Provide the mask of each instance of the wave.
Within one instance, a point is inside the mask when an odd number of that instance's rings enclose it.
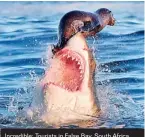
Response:
[[[141,31],[137,31],[129,34],[122,35],[125,36],[144,36],[144,30],[139,30]]]
[[[134,78],[129,77],[125,78],[121,78],[111,79],[108,80],[112,83],[131,83],[129,84],[136,83],[141,83],[145,80],[138,78]]]
[[[14,42],[16,44],[18,43],[19,44],[21,43],[26,45],[29,40],[29,42],[33,42],[37,43],[36,42],[35,40],[40,41],[44,40],[47,41],[53,41],[51,42],[57,41],[58,37],[57,36],[56,29],[48,28],[47,29],[42,27],[38,28],[37,27],[38,31],[40,28],[41,32],[37,32],[25,33],[22,31],[24,30],[17,30],[14,32],[21,32],[23,33],[22,35],[18,34],[13,36],[14,37],[8,37],[7,39],[3,39],[3,34],[0,40],[0,44],[10,44]],[[116,35],[108,33],[107,32],[98,34],[97,33],[98,37],[96,40],[102,40],[100,39],[104,40],[104,37],[106,41],[106,39],[110,39],[111,37],[112,41],[114,39],[117,41],[116,37],[117,38],[122,42],[137,41],[143,40],[144,38],[144,30],[142,30],[128,34]],[[135,40],[129,39],[129,37],[135,37]],[[93,38],[88,38],[88,40],[92,39]],[[27,43],[24,43],[25,42]]]
[[[104,70],[104,71],[109,69],[111,73],[112,72],[119,73],[132,71],[133,70],[137,70],[135,69],[139,70],[143,70],[144,64],[144,58],[136,58],[138,59],[123,60],[116,61],[104,63],[99,65],[99,67],[98,67],[100,71]]]
[[[120,38],[120,37],[124,38],[133,37],[137,37],[144,36],[144,30],[141,30],[127,34],[117,34],[119,35],[109,33],[107,32],[104,33],[104,32],[98,34],[99,39],[100,38],[105,38],[103,37],[110,38],[118,38],[116,37]]]
[[[52,41],[57,40],[57,36],[56,32],[52,32],[52,33],[46,31],[46,30],[44,31],[48,34],[44,34],[44,32],[36,32],[28,33],[21,35],[19,33],[19,36],[15,36],[11,37],[13,38],[9,37],[6,39],[0,39],[0,44],[10,44],[14,43],[17,44],[17,43],[22,45],[23,44],[27,45],[29,41],[29,45],[31,45],[31,43],[38,44],[38,41],[43,41],[41,40],[49,41],[47,40]]]
[[[33,66],[37,65],[35,66],[43,64],[42,63],[42,62],[41,58],[26,58],[24,59],[16,59],[12,61],[5,62],[1,62],[0,65],[1,66],[12,66],[10,67],[14,66],[18,66],[21,65],[19,66],[28,65],[35,65]]]

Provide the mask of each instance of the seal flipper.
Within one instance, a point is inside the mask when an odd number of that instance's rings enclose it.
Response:
[[[71,27],[72,25],[75,30],[75,34],[78,32],[83,32],[83,33],[92,31],[97,28],[100,27],[100,22],[98,20],[94,20],[93,23],[90,19],[90,21],[86,21],[76,20],[72,22]],[[74,35],[73,33],[72,36]]]
[[[84,22],[80,20],[74,20],[71,24],[71,25],[74,29],[75,30],[74,34],[71,35],[77,34],[76,33],[81,31],[84,26]]]
[[[91,21],[86,21],[85,20],[84,25],[81,29],[81,33],[82,32],[86,33],[84,32],[90,32],[94,30],[97,30],[97,28],[99,28],[101,26],[98,20],[93,22]],[[98,32],[99,31],[97,31],[97,32]]]

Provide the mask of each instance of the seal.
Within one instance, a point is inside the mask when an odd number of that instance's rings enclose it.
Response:
[[[114,19],[112,12],[108,9],[104,8],[100,8],[102,9],[99,9],[93,13],[90,12],[80,11],[79,10],[71,11],[65,14],[60,21],[59,25],[58,34],[58,44],[52,48],[52,51],[54,54],[65,46],[68,40],[74,35],[79,32],[81,32],[82,33],[84,37],[92,36],[97,35],[95,34],[99,32],[107,25],[113,26],[115,22],[115,17]]]

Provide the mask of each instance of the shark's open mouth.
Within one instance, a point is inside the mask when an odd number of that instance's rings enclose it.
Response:
[[[85,69],[85,62],[83,57],[78,53],[71,50],[65,49],[63,49],[56,53],[53,59],[50,69],[48,73],[49,77],[49,83],[48,81],[47,85],[53,85],[58,86],[72,92],[78,91],[80,90],[82,81],[83,81]]]

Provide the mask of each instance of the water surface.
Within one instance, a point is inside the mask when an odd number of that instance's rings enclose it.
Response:
[[[19,123],[16,122],[17,112],[21,109],[29,106],[32,101],[34,89],[37,82],[43,75],[47,65],[47,57],[49,45],[57,42],[57,30],[59,21],[66,12],[73,10],[84,10],[92,12],[102,7],[110,9],[113,13],[117,21],[114,27],[108,26],[96,36],[98,37],[88,39],[89,46],[94,50],[94,55],[96,59],[98,68],[96,71],[95,81],[99,100],[101,105],[102,113],[95,126],[96,128],[105,127],[109,128],[112,127],[139,128],[143,128],[144,126],[143,119],[144,85],[144,26],[144,17],[143,2],[0,2],[0,14],[1,12],[0,21],[0,127],[31,127],[29,128],[38,127],[49,127],[41,123],[35,123],[35,121],[30,123],[24,121]]]

